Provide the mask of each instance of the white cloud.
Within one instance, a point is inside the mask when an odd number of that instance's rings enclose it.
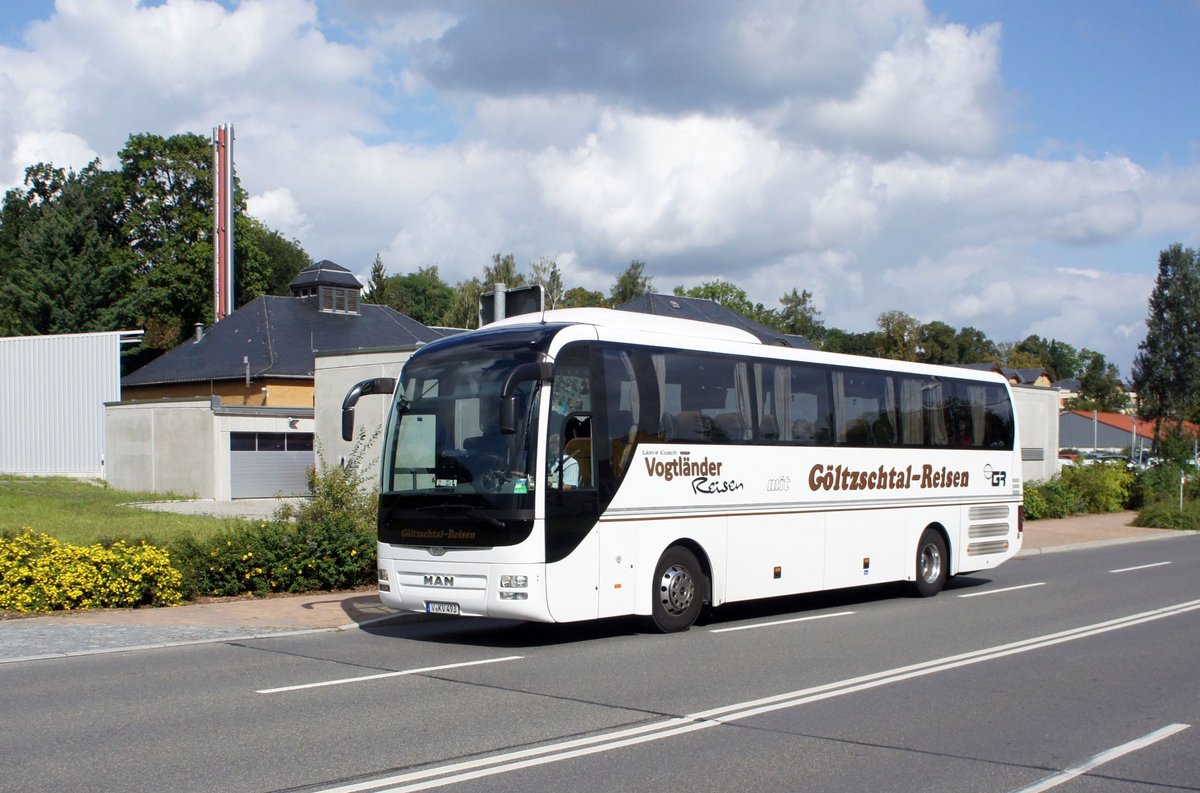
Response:
[[[906,32],[893,48],[879,52],[867,76],[852,99],[830,98],[816,107],[817,126],[829,132],[874,149],[946,152],[972,155],[989,153],[995,148],[998,135],[995,100],[998,90],[998,26],[990,25],[975,33],[955,24]]]
[[[302,238],[311,230],[311,222],[299,205],[288,188],[282,187],[247,198],[247,211],[251,215],[288,238]]]
[[[886,309],[978,328],[1001,341],[1037,332],[1102,351],[1125,370],[1139,337],[1157,247],[1126,265],[1103,253],[1117,243],[1133,247],[1200,228],[1200,166],[1150,169],[1122,155],[1037,157],[1004,153],[1009,101],[1000,74],[1001,30],[939,23],[915,0],[814,4],[769,0],[734,5],[667,1],[636,6],[422,2],[384,5],[271,0],[227,6],[204,0],[170,0],[150,6],[126,0],[60,0],[52,17],[29,28],[21,48],[0,46],[0,187],[16,184],[24,167],[40,159],[77,168],[99,154],[107,165],[133,131],[206,133],[219,123],[235,123],[237,168],[255,216],[301,242],[315,258],[330,258],[365,276],[377,251],[393,273],[435,264],[448,282],[479,276],[493,253],[513,253],[520,263],[556,256],[568,284],[606,292],[632,258],[644,260],[658,290],[724,276],[770,308],[791,288],[809,289],[828,324],[863,332]]]

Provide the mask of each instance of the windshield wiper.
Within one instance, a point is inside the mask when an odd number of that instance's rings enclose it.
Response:
[[[427,511],[434,512],[460,512],[471,517],[475,517],[486,521],[495,527],[500,528],[505,528],[506,524],[502,521],[476,508],[466,504],[446,503],[446,504],[418,507],[416,511],[423,512]]]

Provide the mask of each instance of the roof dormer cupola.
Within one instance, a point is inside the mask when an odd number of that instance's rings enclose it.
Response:
[[[292,297],[296,298],[316,301],[319,310],[323,312],[349,314],[359,314],[359,296],[363,287],[356,277],[345,268],[329,260],[323,260],[310,265],[302,270],[289,285]]]

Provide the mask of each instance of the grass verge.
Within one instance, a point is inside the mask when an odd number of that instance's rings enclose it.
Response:
[[[243,524],[243,520],[152,511],[130,505],[139,502],[173,500],[172,496],[116,490],[102,483],[57,477],[28,477],[0,476],[0,533],[17,533],[27,527],[49,535],[63,543],[82,546],[119,539],[136,542],[141,540],[164,547],[177,538],[186,537],[202,540],[215,535],[227,527]]]

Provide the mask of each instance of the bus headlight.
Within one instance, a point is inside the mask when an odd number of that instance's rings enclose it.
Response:
[[[378,581],[388,581],[389,579],[387,570],[383,568],[378,568]]]
[[[499,600],[528,600],[528,593],[524,592],[504,591],[499,591]]]
[[[527,588],[528,584],[527,576],[523,575],[502,575],[500,578],[500,587],[506,589],[520,589]]]

